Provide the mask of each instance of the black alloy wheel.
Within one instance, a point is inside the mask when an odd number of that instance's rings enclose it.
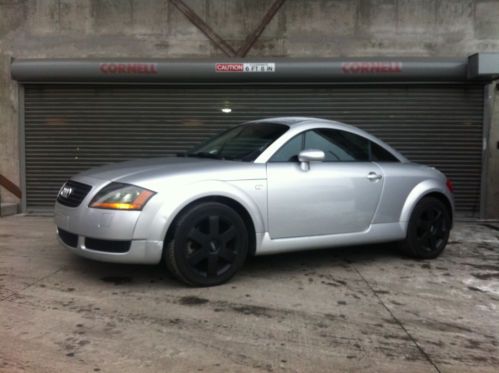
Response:
[[[423,199],[416,205],[409,222],[407,238],[402,243],[402,247],[404,251],[414,257],[424,259],[431,259],[440,255],[448,242],[451,226],[450,214],[446,205],[436,198],[428,197]]]
[[[435,207],[428,207],[419,217],[416,224],[417,228],[417,239],[421,249],[428,252],[431,252],[439,250],[445,242],[448,230],[444,216],[444,211]]]
[[[223,204],[215,202],[206,202],[194,206],[183,213],[176,224],[174,237],[167,249],[166,261],[168,267],[178,279],[190,285],[199,286],[212,286],[227,282],[240,268],[246,259],[248,248],[248,231],[243,220],[238,213],[231,208]]]

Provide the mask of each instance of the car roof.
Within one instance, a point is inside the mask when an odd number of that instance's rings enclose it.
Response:
[[[365,132],[354,126],[350,125],[340,122],[321,118],[311,117],[300,117],[276,117],[268,118],[247,122],[244,124],[263,124],[268,123],[277,124],[275,123],[288,125],[291,128],[300,126],[306,124],[311,124],[330,125],[335,128],[342,128],[350,130],[357,131]]]
[[[309,117],[275,117],[271,118],[267,118],[259,120],[251,121],[243,124],[281,124],[289,126],[291,129],[299,127],[307,128],[311,128],[315,125],[319,125],[320,127],[325,128],[341,129],[361,135],[368,138],[372,138],[374,136],[367,132],[357,127],[340,122],[321,118]],[[378,141],[380,140],[376,138]]]
[[[332,121],[324,119],[319,118],[309,117],[289,116],[291,117],[273,117],[267,118],[246,122],[246,124],[265,123],[276,123],[285,124],[289,126],[294,126],[300,124],[304,122],[314,121],[337,123]]]

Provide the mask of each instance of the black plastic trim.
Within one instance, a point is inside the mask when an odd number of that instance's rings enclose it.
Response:
[[[107,240],[91,238],[87,237],[85,240],[85,247],[88,249],[98,251],[114,253],[125,253],[129,251],[131,245],[131,241],[123,240]]]
[[[58,234],[62,241],[67,245],[76,248],[78,243],[78,235],[58,228]]]
[[[69,207],[78,207],[84,199],[88,194],[92,188],[92,186],[71,180],[69,180],[63,185],[68,187],[72,188],[72,191],[68,198],[64,197],[60,193],[57,198],[57,201],[62,204]]]

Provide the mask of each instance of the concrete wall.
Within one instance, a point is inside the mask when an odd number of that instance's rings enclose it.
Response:
[[[9,77],[10,58],[61,57],[193,57],[222,56],[221,52],[167,0],[0,0],[0,173],[19,183],[18,140],[17,85]],[[499,51],[499,1],[480,0],[287,0],[248,56],[328,57],[333,56],[438,56],[464,57],[476,52]],[[237,48],[257,25],[270,4],[270,0],[184,0],[223,38]],[[2,191],[2,200],[16,200],[7,191]]]

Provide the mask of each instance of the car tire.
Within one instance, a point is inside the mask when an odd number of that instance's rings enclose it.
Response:
[[[420,259],[432,259],[438,257],[443,251],[448,241],[451,227],[451,221],[449,209],[443,202],[438,199],[431,197],[426,197],[419,201],[413,211],[408,224],[406,239],[400,243],[400,247],[407,255]]]
[[[175,224],[173,238],[169,243],[165,257],[167,267],[178,279],[191,286],[214,286],[227,282],[244,264],[248,251],[248,230],[244,221],[238,213],[228,206],[217,202],[208,202],[195,205],[182,213]]]

